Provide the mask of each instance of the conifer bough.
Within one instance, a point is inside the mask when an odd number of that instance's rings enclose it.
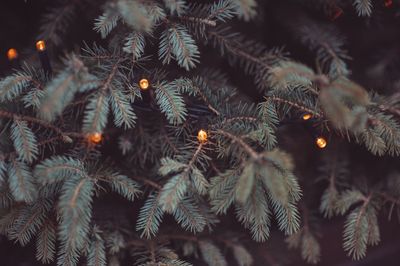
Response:
[[[303,18],[300,24],[289,18],[288,31],[315,56],[315,65],[306,65],[288,56],[282,48],[267,49],[264,44],[238,32],[241,24],[249,29],[264,18],[260,11],[267,4],[254,0],[218,0],[209,2],[184,0],[109,0],[99,7],[97,1],[58,3],[44,15],[37,49],[41,53],[47,52],[46,44],[55,49],[51,59],[55,72],[48,71],[49,61],[39,70],[36,60],[18,57],[26,63],[0,79],[0,233],[23,246],[36,243],[36,260],[42,263],[55,263],[59,265],[189,265],[199,259],[209,265],[265,265],[264,256],[254,248],[255,242],[265,242],[275,247],[279,237],[269,238],[273,231],[281,231],[289,248],[299,249],[301,257],[308,263],[327,262],[321,254],[320,237],[326,220],[336,215],[345,216],[342,249],[353,259],[363,259],[367,254],[367,248],[380,242],[379,216],[400,211],[400,175],[395,170],[376,179],[352,170],[348,145],[359,145],[363,153],[371,153],[378,161],[380,156],[390,156],[396,159],[400,156],[400,96],[387,94],[379,95],[353,81],[348,63],[350,56],[346,49],[346,41],[334,22],[318,23],[311,18]],[[58,52],[72,27],[78,27],[74,20],[79,11],[97,11],[92,27],[103,45],[86,44],[61,58]],[[375,15],[373,1],[350,1],[360,20]],[[312,171],[305,171],[301,156],[315,153],[321,156],[312,163]],[[345,7],[315,1],[314,11],[329,9],[329,14]],[[235,68],[250,87],[236,89],[232,72]],[[18,58],[17,50],[9,49],[8,60]],[[267,256],[269,261],[279,261],[281,250],[274,258]],[[232,224],[232,219],[238,221],[241,227]],[[300,156],[298,147],[306,147]],[[72,38],[77,46],[83,42]],[[259,96],[249,98],[244,93]],[[296,138],[290,133],[296,128]],[[319,186],[315,180],[324,180]]]

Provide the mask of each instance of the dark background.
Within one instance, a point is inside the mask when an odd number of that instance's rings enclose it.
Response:
[[[306,18],[320,24],[334,24],[347,39],[346,46],[352,59],[349,63],[353,79],[366,87],[387,95],[399,92],[400,36],[399,2],[394,1],[392,8],[384,8],[383,1],[374,1],[374,16],[370,19],[358,18],[351,6],[343,4],[344,13],[333,22],[326,12],[316,11],[312,4],[308,5],[295,0],[287,1],[275,0],[277,1],[266,1],[260,10],[262,17],[251,24],[239,24],[238,29],[251,38],[264,42],[268,47],[283,46],[295,59],[313,66],[315,55],[301,43],[295,33],[297,25],[302,23]],[[7,50],[12,47],[16,48],[19,52],[21,60],[26,60],[38,65],[38,60],[35,50],[35,42],[38,38],[41,17],[48,8],[57,4],[55,0],[3,0],[0,10],[0,75],[3,76],[10,73],[11,67],[6,57]],[[382,241],[377,247],[369,248],[366,259],[359,261],[352,261],[346,257],[342,247],[342,234],[344,218],[338,218],[322,222],[320,230],[322,235],[320,240],[322,252],[321,265],[400,265],[400,228],[397,220],[388,221],[384,213],[380,218]],[[283,130],[281,140],[283,145],[295,155],[299,174],[314,176],[320,152],[311,149],[313,140],[303,137],[308,134],[300,127],[294,126]],[[99,14],[99,10],[79,10],[65,36],[65,43],[62,47],[51,49],[52,58],[58,58],[65,52],[79,47],[83,41],[103,43],[92,30],[93,20]],[[256,265],[278,265],[283,257],[287,257],[288,265],[303,265],[297,251],[292,251],[290,257],[282,240],[282,233],[272,234],[271,240],[262,245],[251,242],[247,245],[255,255]],[[351,151],[352,167],[361,169],[369,175],[379,177],[400,165],[398,158],[376,158],[366,152],[364,148],[353,145]],[[24,266],[35,265],[34,245],[23,248],[0,236],[0,266]],[[253,87],[251,77],[244,77],[240,68],[228,67],[226,61],[220,60],[212,63],[217,67],[227,71],[233,83],[243,92],[254,99],[259,99],[260,95]],[[221,223],[234,229],[241,230],[236,222]],[[215,57],[205,54],[202,61],[215,60]],[[100,6],[102,1],[96,1],[96,6]],[[316,196],[314,200],[318,202],[320,198]],[[203,54],[207,51],[202,47]]]

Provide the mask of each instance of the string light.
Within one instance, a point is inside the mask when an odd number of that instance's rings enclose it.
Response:
[[[39,51],[44,51],[46,49],[46,45],[44,41],[42,40],[40,40],[36,42],[36,49]]]
[[[7,52],[7,57],[9,61],[11,61],[17,58],[18,58],[18,53],[16,49],[14,48],[10,48]]]
[[[316,140],[316,144],[320,149],[324,149],[327,145],[327,140],[325,138],[321,137],[317,137]]]
[[[208,136],[206,131],[202,129],[200,130],[199,131],[197,137],[198,141],[201,143],[206,143],[207,141]]]
[[[142,90],[146,90],[148,89],[150,85],[148,80],[146,79],[141,79],[139,82],[139,86]]]
[[[343,10],[339,7],[337,5],[333,11],[331,18],[332,21],[336,20],[338,18],[343,14]]]
[[[302,116],[302,119],[306,121],[312,118],[312,114],[307,114],[309,113],[305,114]]]
[[[40,40],[36,42],[36,47],[41,64],[43,69],[46,74],[51,74],[52,72],[52,68],[50,62],[50,61],[46,48],[46,44],[44,40]]]
[[[97,132],[90,134],[88,136],[89,141],[94,144],[98,144],[102,141],[103,137],[101,133]]]
[[[385,0],[384,2],[384,6],[387,8],[392,6],[393,2],[392,0]]]

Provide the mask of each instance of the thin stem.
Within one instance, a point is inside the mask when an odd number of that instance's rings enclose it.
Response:
[[[15,114],[7,111],[5,110],[0,110],[0,117],[7,118],[14,120],[20,120],[39,125],[46,128],[50,129],[60,135],[66,137],[64,136],[77,137],[81,137],[84,135],[80,133],[70,132],[68,133],[64,132],[59,128],[43,120],[34,117],[22,115]]]
[[[232,142],[235,142],[239,144],[253,159],[257,161],[258,160],[261,158],[261,155],[259,154],[246,143],[240,138],[230,133],[220,129],[213,132],[224,136],[232,140]]]
[[[158,190],[160,190],[163,188],[160,185],[153,181],[147,178],[143,177],[135,176],[131,176],[131,178],[144,183]]]
[[[321,113],[311,109],[298,103],[287,100],[276,96],[266,96],[265,99],[270,99],[270,100],[286,104],[296,108],[305,112],[313,114],[314,116],[319,118],[323,118],[324,115]]]

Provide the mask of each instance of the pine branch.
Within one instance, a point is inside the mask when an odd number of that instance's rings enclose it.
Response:
[[[117,73],[120,62],[119,58],[113,65],[107,77],[102,85],[98,90],[98,91],[89,101],[89,103],[86,107],[84,119],[83,124],[83,131],[87,133],[102,132],[105,127],[106,126],[109,112],[109,106],[110,98],[107,92],[112,89],[112,83],[114,78]],[[114,109],[118,109],[113,112],[122,115],[123,111],[119,109],[121,103],[120,101],[117,107],[115,102],[114,102]],[[121,119],[117,119],[118,123],[123,118],[119,117]],[[114,101],[116,101],[115,94],[114,95]],[[129,110],[124,109],[126,113]],[[130,119],[128,123],[131,123]]]
[[[208,90],[207,85],[204,79],[200,77],[196,77],[192,80],[185,78],[183,78],[177,79],[172,82],[171,83],[172,86],[176,88],[178,92],[184,93],[188,93],[189,95],[198,96],[202,99],[205,104],[207,104],[207,107],[218,116],[220,115],[220,112],[212,105],[211,101],[212,100],[208,98],[203,90]]]
[[[50,219],[47,219],[44,223],[40,229],[39,234],[37,238],[36,245],[36,259],[44,264],[48,264],[54,261],[55,257],[56,247],[55,248],[56,238],[56,227]]]
[[[116,192],[127,199],[131,201],[134,201],[135,197],[137,197],[141,192],[140,188],[139,190],[139,185],[134,181],[126,176],[117,174],[112,175],[108,177],[110,179],[112,190]]]
[[[219,47],[220,52],[223,56],[226,52],[226,54],[230,54],[233,56],[230,58],[239,58],[240,65],[243,65],[247,73],[254,73],[256,69],[260,69],[262,68],[266,70],[270,69],[271,67],[270,63],[263,57],[257,55],[264,53],[265,48],[261,46],[261,48],[257,43],[246,41],[246,38],[238,34],[231,34],[232,30],[227,27],[218,27],[213,30],[211,29],[207,31],[207,35],[208,35],[211,41],[213,41],[213,46],[217,48]]]
[[[8,233],[9,238],[13,240],[17,241],[23,246],[27,245],[34,236],[35,236],[47,217],[48,212],[52,206],[52,202],[48,200],[40,199],[32,205],[28,205],[21,209],[20,214],[17,221],[13,225]]]
[[[35,167],[34,171],[34,175],[38,182],[43,185],[55,183],[62,181],[69,178],[76,177],[83,177],[87,175],[84,166],[82,162],[76,159],[70,157],[60,156],[54,156],[43,161]]]
[[[94,186],[93,181],[86,177],[72,177],[64,182],[61,195],[58,206],[61,216],[61,220],[58,231],[61,244],[59,251],[58,261],[57,265],[77,265],[80,253],[81,253],[85,243],[87,242],[89,231],[90,230],[89,225],[92,213],[91,210],[91,204],[94,191]]]
[[[169,158],[163,158],[161,161],[161,166],[158,172],[163,176],[167,176],[171,174],[174,174],[167,182],[163,187],[160,193],[160,204],[163,210],[169,213],[173,213],[177,207],[179,203],[183,198],[187,191],[189,187],[190,181],[189,179],[192,175],[196,179],[202,178],[202,174],[193,175],[194,165],[201,152],[203,147],[203,143],[200,143],[197,147],[190,160],[187,164],[184,164]],[[200,193],[204,194],[203,181],[200,185],[201,189],[199,189]],[[194,184],[198,183],[195,180]],[[194,188],[199,187],[195,185]]]
[[[39,152],[37,144],[37,140],[36,137],[25,121],[14,120],[11,130],[11,136],[15,149],[22,160],[30,163],[37,158]]]
[[[185,230],[195,233],[203,231],[206,224],[207,224],[206,217],[202,216],[200,211],[194,200],[187,197],[181,200],[173,214],[174,218]]]
[[[266,100],[270,100],[274,102],[278,102],[278,103],[287,105],[295,108],[304,112],[305,113],[309,113],[318,118],[322,118],[324,117],[323,113],[318,111],[318,110],[311,109],[301,103],[294,102],[289,100],[280,98],[281,97],[273,96],[266,96],[265,98]]]
[[[350,208],[352,205],[362,201],[365,201],[365,197],[363,193],[362,193],[358,190],[347,190],[343,192],[342,192],[339,199],[336,202],[336,204],[335,208],[337,213],[342,215],[346,213]]]
[[[14,75],[6,77],[0,81],[0,102],[9,101],[10,101],[21,95],[23,91],[29,84],[32,79],[31,77],[23,73],[15,73]]]
[[[236,7],[233,1],[227,0],[219,0],[219,1],[211,5],[211,7],[207,19],[210,20],[216,19],[216,20],[224,22],[228,19],[232,19],[236,13],[235,8],[236,10]]]
[[[88,266],[105,266],[107,265],[106,260],[106,253],[104,241],[101,236],[100,234],[101,232],[97,226],[96,225],[93,227],[92,234],[93,234],[91,243],[90,243],[88,256],[87,263]]]
[[[3,183],[5,181],[6,177],[7,169],[7,165],[5,161],[4,162],[3,158],[0,158],[0,183]]]
[[[252,192],[249,196],[246,202],[242,205],[237,206],[236,210],[236,214],[239,221],[243,223],[245,227],[250,229],[253,239],[259,242],[263,242],[267,240],[270,234],[270,230],[271,220],[270,221],[271,213],[270,208],[265,193],[262,188],[262,186],[259,181],[252,189]]]
[[[259,154],[252,148],[247,144],[241,138],[234,135],[226,131],[220,129],[215,131],[216,134],[219,134],[228,138],[233,142],[236,143],[241,146],[252,159],[256,161],[260,159],[261,157],[261,155]]]
[[[187,114],[187,110],[184,101],[182,97],[174,87],[169,83],[164,82],[157,83],[155,86],[156,101],[160,108],[162,113],[166,114],[169,123],[177,125],[183,123]]]
[[[156,2],[152,2],[146,3],[136,0],[131,1],[123,0],[119,0],[117,3],[117,7],[120,15],[129,26],[135,30],[141,32],[151,32],[156,23],[161,20],[166,16],[163,9],[159,7]]]
[[[90,99],[88,104],[86,107],[82,130],[87,133],[103,132],[104,128],[106,127],[108,118],[109,110],[109,102],[110,98],[104,92],[100,91],[94,96]]]
[[[181,16],[187,11],[187,4],[185,0],[164,0],[164,3],[172,15],[176,14],[176,15],[180,17]]]
[[[28,203],[34,202],[37,196],[37,189],[34,183],[34,180],[31,172],[28,166],[24,162],[16,160],[12,160],[8,168],[8,174],[9,180],[10,190],[13,196],[16,201],[22,201]]]
[[[189,177],[187,172],[177,174],[169,179],[165,185],[160,193],[160,204],[163,210],[169,213],[174,212],[186,193],[188,189]]]
[[[355,7],[358,15],[361,16],[367,16],[367,17],[371,16],[372,12],[372,4],[371,0],[353,0],[353,4]]]
[[[135,62],[143,55],[145,47],[145,39],[143,34],[135,31],[136,32],[131,33],[125,40],[125,45],[124,43],[123,51],[127,53],[132,54],[132,60],[133,64]]]
[[[39,115],[44,119],[48,121],[53,121],[57,116],[61,114],[64,109],[72,100],[75,94],[78,90],[81,83],[89,78],[87,71],[82,61],[76,56],[73,54],[66,58],[66,65],[65,69],[60,72],[50,83],[48,83],[45,89],[45,94],[41,101],[39,111]]]
[[[160,193],[154,193],[149,195],[144,205],[141,209],[138,218],[136,228],[137,231],[142,231],[141,236],[142,237],[150,238],[156,235],[161,221],[162,220],[163,212],[160,206]]]
[[[81,137],[81,135],[77,133],[70,132],[70,133],[65,132],[64,133],[62,129],[57,127],[52,124],[40,119],[34,117],[23,115],[16,114],[5,110],[0,110],[0,117],[7,118],[17,121],[24,121],[26,122],[33,123],[40,126],[51,130],[63,137],[68,138],[68,136],[75,137]]]
[[[297,209],[292,202],[286,205],[280,205],[272,200],[272,205],[274,213],[278,221],[278,225],[280,230],[285,232],[288,235],[292,234],[298,231],[298,230],[300,226],[300,219],[299,214]]]
[[[257,4],[256,0],[234,0],[234,2],[236,5],[236,9],[239,17],[243,19],[245,21],[249,21],[254,18],[257,14]]]
[[[299,37],[304,44],[316,53],[316,59],[323,71],[327,72],[332,79],[335,79],[341,76],[348,76],[350,72],[345,61],[345,60],[350,59],[347,52],[344,48],[345,43],[344,39],[335,28],[331,25],[318,24],[311,22],[304,25],[306,26],[301,27],[298,33]]]
[[[234,244],[232,247],[232,252],[239,266],[250,266],[254,264],[254,260],[250,252],[243,246],[239,244]]]
[[[199,247],[203,258],[206,263],[211,266],[224,266],[228,265],[226,261],[219,248],[211,242],[209,241],[199,241]]]
[[[367,197],[362,206],[357,208],[351,212],[348,216],[346,221],[345,226],[343,237],[344,242],[343,245],[344,249],[348,252],[348,255],[357,260],[362,258],[366,255],[366,251],[368,239],[368,227],[369,227],[367,218],[366,214],[369,202],[370,202],[371,196]]]
[[[105,12],[96,19],[94,24],[94,28],[93,28],[96,32],[100,32],[102,39],[106,38],[117,25],[118,21],[120,18],[119,14],[115,8],[108,7]]]
[[[225,214],[234,201],[235,195],[236,190],[234,189],[236,185],[238,177],[236,171],[229,170],[220,175],[212,178],[211,181],[209,193],[210,197],[211,210],[218,214]]]
[[[194,68],[199,61],[199,53],[198,48],[195,42],[192,37],[188,32],[184,26],[178,25],[170,25],[170,28],[166,29],[162,34],[160,38],[161,38],[159,50],[159,56],[163,63],[164,64],[168,63],[172,57],[177,61],[178,65],[184,68],[188,71],[192,68]]]
[[[42,18],[41,21],[40,33],[39,38],[42,39],[49,40],[57,46],[61,45],[63,35],[68,27],[68,26],[72,21],[76,6],[75,8],[74,2],[67,2],[59,7],[53,8],[47,11]]]
[[[132,128],[134,127],[136,118],[137,118],[130,103],[128,99],[129,99],[127,95],[124,94],[120,91],[113,88],[111,88],[110,91],[110,98],[111,108],[113,112],[114,118],[114,124],[120,128],[123,124],[125,129]]]

